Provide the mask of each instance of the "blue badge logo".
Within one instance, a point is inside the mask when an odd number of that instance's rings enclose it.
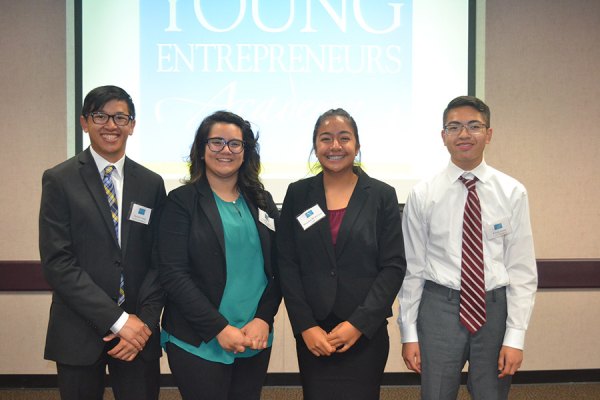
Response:
[[[494,228],[494,230],[498,230],[503,228],[503,227],[502,223],[498,223],[493,226]]]
[[[314,214],[315,213],[311,210],[309,210],[305,213],[305,217],[308,218]]]
[[[145,215],[146,210],[141,208],[138,210],[138,215],[143,215],[141,216]]]

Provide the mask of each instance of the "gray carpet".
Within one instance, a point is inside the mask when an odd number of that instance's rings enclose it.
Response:
[[[511,400],[600,400],[600,383],[578,383],[576,384],[553,384],[531,385],[513,385],[509,398]],[[0,399],[11,400],[59,400],[58,390],[40,389],[0,389]],[[261,400],[302,400],[302,390],[297,387],[264,387]],[[388,386],[381,389],[381,400],[419,400],[419,388],[411,386],[394,387]],[[166,388],[161,390],[160,400],[181,400],[177,389]],[[461,389],[458,400],[470,400],[465,388]],[[104,400],[114,400],[111,390],[107,389]]]

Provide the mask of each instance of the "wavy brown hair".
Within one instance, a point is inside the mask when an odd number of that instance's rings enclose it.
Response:
[[[189,170],[190,178],[185,183],[193,183],[202,179],[206,180],[206,166],[204,158],[207,146],[206,142],[213,126],[217,123],[222,123],[233,124],[240,128],[244,143],[243,162],[238,172],[238,179],[237,183],[239,191],[249,198],[252,202],[260,208],[265,209],[267,206],[264,186],[260,180],[259,176],[260,168],[260,159],[258,139],[258,133],[255,135],[251,127],[250,123],[238,115],[228,111],[217,111],[204,119],[198,128],[195,137],[190,153],[189,160]]]

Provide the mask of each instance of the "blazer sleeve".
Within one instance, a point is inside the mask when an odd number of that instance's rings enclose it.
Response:
[[[297,335],[307,329],[318,325],[311,308],[306,299],[306,295],[304,291],[300,271],[300,260],[296,253],[294,229],[296,207],[294,199],[297,188],[297,184],[291,184],[288,188],[283,204],[277,236],[278,262],[282,290],[286,307],[294,334]]]
[[[379,272],[364,300],[350,316],[347,320],[368,337],[372,337],[385,319],[389,316],[392,305],[401,287],[406,271],[406,266],[400,212],[397,197],[393,188],[386,185],[382,194],[380,210],[377,214],[377,234],[378,252],[377,267]]]
[[[192,328],[206,343],[213,338],[227,326],[228,322],[202,291],[194,282],[192,269],[199,266],[191,266],[189,254],[190,229],[209,229],[208,227],[192,226],[193,209],[197,206],[196,199],[192,193],[193,189],[186,187],[182,187],[183,190],[175,190],[170,192],[160,218],[158,240],[159,264],[159,274],[160,282],[165,290],[168,298],[168,302],[174,305]]]
[[[270,257],[269,263],[265,262],[271,266],[267,276],[268,280],[267,286],[259,302],[255,316],[267,322],[272,327],[274,321],[274,317],[278,311],[282,296],[281,291],[279,278],[276,243],[276,235],[270,233],[271,242],[269,248],[271,254],[263,254],[263,258]],[[265,192],[267,196],[267,214],[275,220],[275,228],[277,232],[279,222],[279,212],[269,192]]]
[[[138,305],[137,310],[139,318],[150,327],[158,327],[165,297],[163,288],[160,284],[158,274],[158,246],[157,239],[160,216],[166,197],[164,182],[162,178],[158,176],[158,181],[155,186],[155,198],[153,210],[154,214],[151,221],[152,237],[152,249],[151,264],[147,273],[143,280],[139,290]]]
[[[117,320],[123,311],[116,303],[102,288],[97,285],[85,269],[81,265],[75,252],[74,235],[82,234],[86,227],[72,226],[69,195],[63,177],[57,174],[52,170],[47,170],[42,176],[42,194],[39,221],[39,249],[44,276],[56,295],[72,310],[94,328],[100,336],[104,335]]]

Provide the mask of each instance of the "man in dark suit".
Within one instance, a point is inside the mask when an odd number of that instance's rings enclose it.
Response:
[[[80,120],[83,130],[89,134],[91,147],[44,173],[39,226],[40,255],[45,276],[53,291],[44,357],[57,363],[58,383],[62,399],[103,399],[106,365],[109,369],[115,399],[158,399],[160,370],[159,319],[165,297],[158,283],[153,248],[154,233],[159,209],[166,197],[163,178],[125,157],[126,141],[135,128],[135,109],[130,96],[123,89],[113,86],[103,86],[92,90],[85,98]]]

